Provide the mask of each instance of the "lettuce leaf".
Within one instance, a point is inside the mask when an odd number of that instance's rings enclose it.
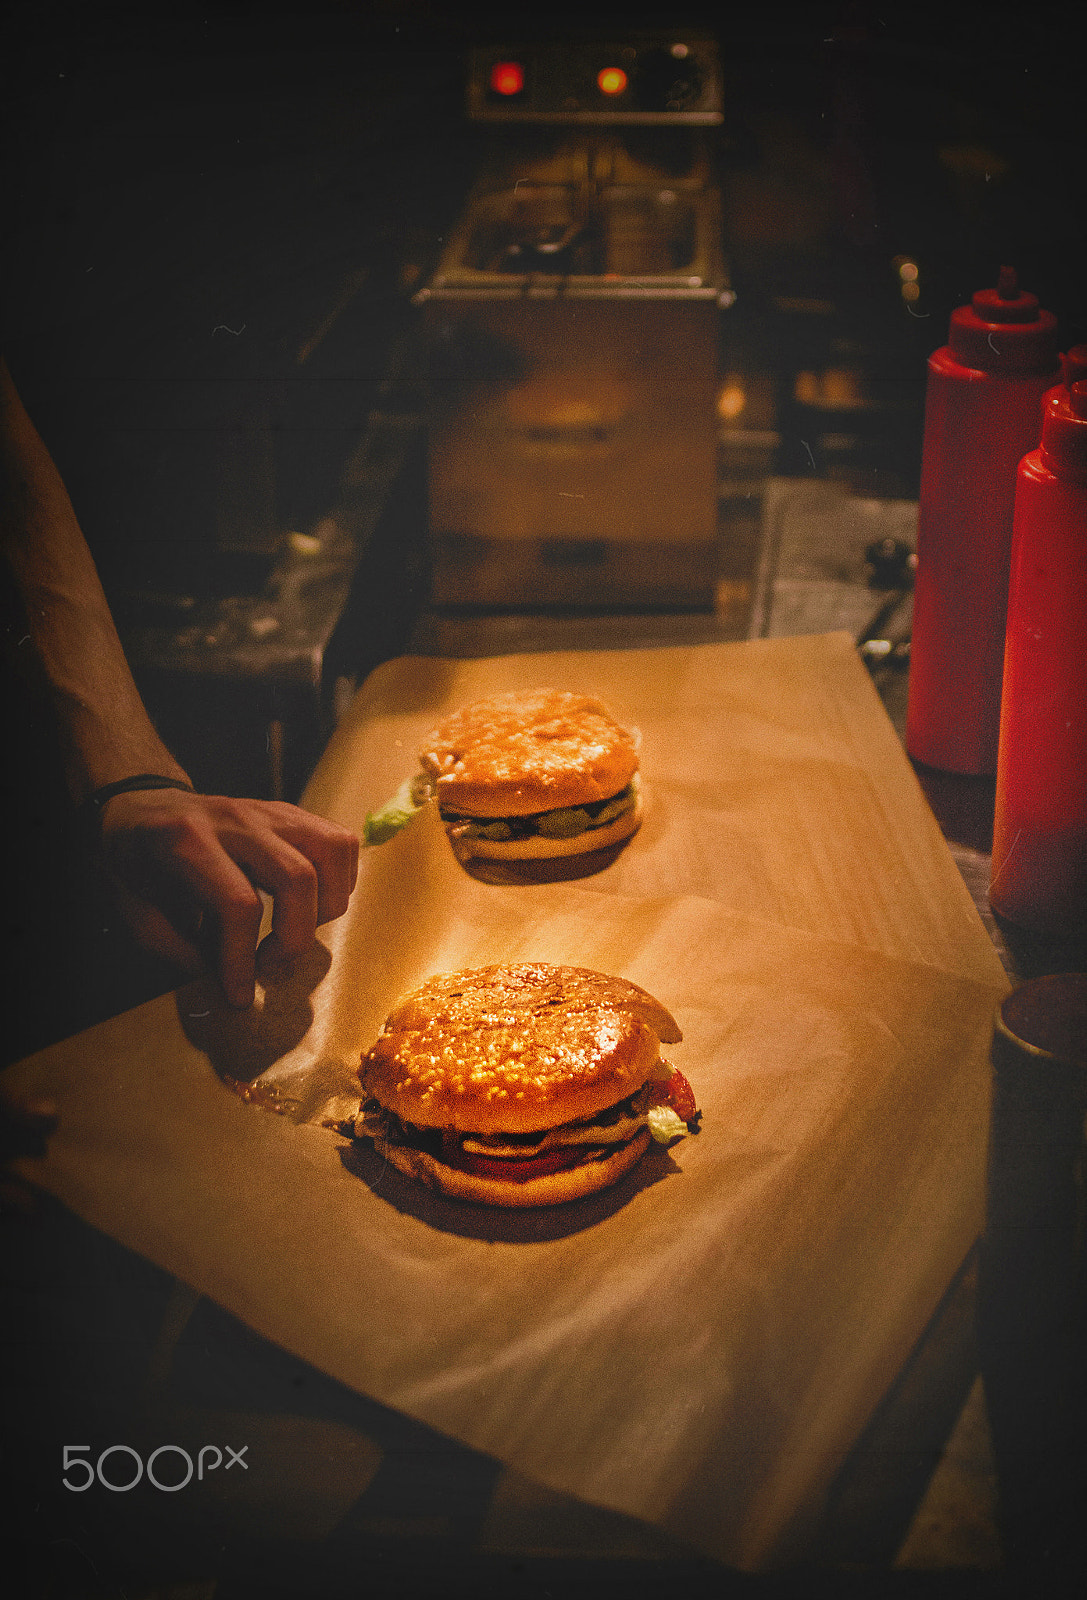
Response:
[[[676,1138],[688,1135],[689,1130],[687,1123],[683,1121],[671,1107],[666,1105],[658,1105],[650,1108],[647,1114],[647,1125],[654,1140],[666,1145]]]
[[[388,841],[411,822],[418,814],[427,799],[417,800],[418,786],[414,778],[408,778],[400,787],[395,794],[377,810],[367,814],[363,832],[363,840],[366,845],[378,845]]]

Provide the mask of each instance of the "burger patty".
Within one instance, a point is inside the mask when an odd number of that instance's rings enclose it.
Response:
[[[623,1146],[610,1144],[590,1146],[566,1146],[542,1151],[538,1154],[516,1158],[487,1156],[462,1151],[454,1164],[462,1170],[479,1177],[516,1182],[521,1182],[602,1160],[615,1154]]]
[[[648,1128],[653,1107],[669,1106],[691,1134],[699,1132],[700,1116],[685,1076],[669,1068],[670,1076],[662,1080],[651,1080],[630,1096],[594,1116],[537,1132],[484,1134],[418,1125],[405,1121],[370,1096],[363,1104],[355,1127],[355,1135],[424,1151],[438,1161],[481,1176],[521,1180],[607,1157]],[[670,1138],[680,1131],[677,1123],[664,1137]]]
[[[452,1130],[425,1129],[402,1123],[390,1113],[383,1132],[368,1126],[367,1133],[381,1143],[423,1150],[439,1163],[477,1176],[519,1182],[603,1159],[631,1141],[627,1139],[606,1143],[565,1143],[549,1147],[542,1144],[527,1151],[493,1150],[467,1135],[458,1135]],[[637,1137],[639,1129],[630,1136]]]
[[[454,837],[467,838],[483,838],[495,841],[505,841],[539,836],[555,839],[571,838],[594,828],[606,826],[634,807],[637,800],[637,781],[633,780],[619,793],[608,798],[575,807],[563,807],[532,814],[499,818],[481,818],[440,808],[443,822],[448,825]]]
[[[625,1144],[646,1126],[646,1115],[659,1085],[646,1084],[638,1092],[592,1118],[536,1133],[494,1134],[463,1133],[451,1128],[424,1127],[404,1121],[371,1097],[363,1103],[356,1128],[357,1135],[417,1148],[450,1165],[464,1165],[471,1171],[474,1157],[505,1163],[499,1171],[506,1173],[519,1163],[528,1163],[546,1152],[569,1152],[569,1163],[600,1156],[616,1145]]]

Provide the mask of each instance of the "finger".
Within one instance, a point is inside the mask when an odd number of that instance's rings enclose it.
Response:
[[[259,896],[244,874],[234,868],[238,882],[219,896],[208,908],[217,925],[217,968],[219,978],[229,1003],[240,1010],[252,1005],[255,994],[255,953],[264,908]]]
[[[187,836],[178,841],[172,857],[173,870],[194,896],[212,923],[216,937],[216,968],[228,1001],[240,1009],[252,1004],[255,992],[255,952],[263,910],[261,899],[253,884],[215,837],[200,833]]]
[[[360,855],[360,840],[355,834],[349,834],[346,848],[348,857],[348,873],[347,896],[348,902],[357,884]]]
[[[285,951],[292,955],[300,954],[312,945],[318,923],[319,890],[317,870],[310,859],[274,832],[267,830],[232,840],[232,854],[254,883],[273,897],[272,927]]]
[[[316,917],[319,924],[334,920],[346,911],[357,880],[359,853],[359,839],[347,829],[293,806],[277,805],[271,818],[275,831],[311,862],[317,874],[318,896]]]
[[[357,878],[359,846],[356,837],[349,835],[345,841],[335,841],[323,868],[318,866],[318,923],[323,924],[334,920],[346,913]]]

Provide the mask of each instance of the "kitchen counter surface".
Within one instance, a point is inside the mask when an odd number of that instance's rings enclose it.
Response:
[[[720,1593],[721,1574],[638,1523],[552,1494],[349,1393],[261,1341],[227,1315],[144,1264],[46,1206],[49,1223],[36,1238],[84,1257],[74,1278],[59,1270],[46,1291],[36,1278],[48,1256],[23,1258],[23,1287],[53,1340],[50,1311],[69,1318],[81,1292],[97,1297],[95,1349],[107,1368],[117,1364],[117,1334],[132,1347],[131,1372],[113,1375],[103,1392],[101,1366],[79,1399],[104,1414],[163,1418],[162,1426],[223,1410],[245,1418],[246,1436],[270,1448],[286,1427],[305,1440],[305,1482],[261,1484],[256,1495],[240,1489],[215,1511],[221,1554],[208,1552],[209,1528],[190,1529],[190,1558],[216,1575],[186,1594],[225,1600],[247,1593],[244,1567],[273,1549],[285,1572],[310,1559],[333,1573],[341,1568],[352,1536],[374,1546],[383,1562],[427,1569],[455,1552],[481,1583],[565,1570],[572,1583],[591,1571],[636,1571],[644,1583],[683,1581],[692,1593]],[[920,1344],[848,1461],[834,1489],[814,1563],[822,1577],[850,1584],[892,1572],[920,1585],[927,1575],[998,1580],[1003,1573],[992,1457],[973,1341],[976,1265],[971,1257],[956,1278]],[[864,550],[874,537],[907,537],[914,509],[909,502],[859,501],[826,482],[771,480],[763,501],[758,557],[750,583],[723,577],[723,603],[713,614],[571,617],[418,615],[409,648],[415,653],[471,656],[557,649],[678,644],[846,628],[859,637],[887,599],[867,583]],[[985,817],[992,786],[919,773],[962,874],[1012,976],[1018,969],[984,905],[988,861]],[[902,735],[907,677],[899,644],[908,637],[908,594],[886,630],[891,649],[868,657],[890,719]],[[111,1311],[104,1309],[102,1271],[120,1292]],[[788,1593],[789,1575],[758,1587]],[[136,1540],[129,1553],[135,1563],[148,1554]],[[29,1242],[16,1223],[16,1255]],[[179,1533],[171,1524],[164,1549]]]

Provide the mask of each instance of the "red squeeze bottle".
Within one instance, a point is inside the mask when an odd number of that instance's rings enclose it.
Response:
[[[1059,358],[1063,382],[1054,389],[1070,388],[1073,383],[1087,379],[1087,344],[1080,344],[1071,348],[1068,352],[1061,354]],[[1055,391],[1050,389],[1044,398],[1047,402]]]
[[[1056,388],[1047,398],[1040,446],[1021,461],[1017,480],[996,791],[990,902],[997,914],[1041,936],[1066,936],[1087,928],[1087,380]]]
[[[923,764],[959,773],[992,774],[996,767],[1009,562],[1017,465],[1039,440],[1043,394],[1062,377],[1057,361],[1056,317],[1039,307],[1035,296],[1018,290],[1014,269],[1001,267],[997,288],[976,292],[971,303],[952,312],[948,345],[934,352],[928,364],[906,740],[909,755]]]

